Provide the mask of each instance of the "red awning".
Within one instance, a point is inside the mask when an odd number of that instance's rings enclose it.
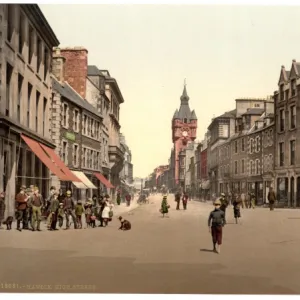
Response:
[[[108,188],[114,188],[114,187],[101,173],[97,173],[95,172],[94,174],[100,182],[101,182]]]
[[[55,174],[60,180],[65,181],[70,181],[70,179],[55,165],[47,155],[38,142],[27,137],[22,134],[21,136],[22,138],[33,152],[48,168],[51,172]]]
[[[66,175],[69,179],[69,181],[76,182],[82,182],[79,178],[74,175],[64,163],[58,156],[53,149],[50,148],[40,143],[39,143],[40,145],[45,151],[48,155],[54,162]]]

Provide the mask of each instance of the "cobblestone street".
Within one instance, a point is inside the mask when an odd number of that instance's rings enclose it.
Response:
[[[158,212],[161,196],[152,196],[150,202],[122,215],[132,222],[132,230],[128,232],[117,231],[119,224],[116,217],[106,228],[50,232],[45,230],[41,232],[24,231],[20,233],[15,228],[11,231],[1,230],[0,235],[1,242],[0,249],[1,264],[0,281],[1,292],[64,292],[133,293],[198,293],[295,294],[300,293],[298,280],[300,273],[299,239],[298,229],[300,221],[300,210],[279,209],[271,212],[267,209],[242,210],[242,223],[234,225],[232,208],[228,208],[222,251],[220,255],[211,252],[211,239],[207,226],[208,213],[212,208],[211,203],[190,202],[187,211],[176,211],[173,196],[169,196],[170,210],[169,218],[162,218]]]

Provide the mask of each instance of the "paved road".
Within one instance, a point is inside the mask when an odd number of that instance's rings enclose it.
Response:
[[[191,202],[187,211],[176,211],[174,199],[170,197],[171,210],[169,218],[161,218],[159,212],[160,198],[152,197],[151,202],[123,215],[132,222],[133,228],[128,232],[117,231],[119,225],[116,219],[106,228],[49,232],[50,231],[36,232],[0,231],[0,291],[5,292],[74,292],[123,293],[206,293],[219,294],[223,293],[250,294],[300,294],[300,239],[299,235],[300,219],[300,210],[278,210],[271,212],[266,209],[242,210],[242,224],[233,224],[232,208],[228,210],[228,224],[225,228],[223,248],[220,255],[211,252],[211,239],[207,227],[207,214],[212,209],[211,204]]]

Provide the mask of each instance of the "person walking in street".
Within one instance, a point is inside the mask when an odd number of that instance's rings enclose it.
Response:
[[[221,203],[219,199],[214,202],[215,209],[209,213],[208,223],[209,231],[212,235],[213,249],[214,252],[219,253],[221,252],[221,246],[222,242],[223,228],[225,224],[225,213],[220,209]]]
[[[54,192],[54,193],[51,198],[51,201],[49,207],[49,211],[51,215],[51,222],[49,230],[53,231],[57,230],[56,226],[57,224],[58,216],[59,202],[58,197],[58,193]]]
[[[177,204],[176,206],[176,210],[180,210],[180,203],[181,197],[181,193],[178,191],[175,195],[175,200]]]
[[[2,223],[5,218],[5,212],[6,208],[5,199],[5,194],[6,193],[2,192],[0,194],[0,229],[2,229]]]
[[[238,223],[238,218],[242,217],[241,216],[240,209],[241,204],[241,200],[239,198],[237,194],[234,199],[232,203],[233,207],[234,216],[236,223],[237,225]]]
[[[32,209],[32,220],[31,218],[32,231],[41,231],[40,226],[42,215],[42,209],[45,205],[42,195],[39,193],[39,189],[40,188],[36,187],[34,189],[34,194],[30,197],[29,201],[31,205]]]
[[[245,198],[246,200],[245,193],[242,192],[240,197],[241,201],[242,208],[244,209],[246,207]]]
[[[128,207],[130,206],[131,198],[131,196],[128,192],[125,198],[126,198],[126,203]]]
[[[112,212],[113,206],[113,204],[108,200],[110,199],[106,199],[105,204],[105,206],[103,210],[102,215],[103,223],[105,224],[104,228],[105,227],[107,226],[109,221],[112,218],[113,214],[113,210]]]
[[[28,223],[27,206],[27,202],[29,198],[29,196],[25,194],[26,188],[26,186],[21,186],[20,192],[16,195],[16,213],[17,225],[17,229],[18,231],[22,231],[23,228],[24,229],[28,229]],[[22,221],[22,228],[21,230],[21,224]]]
[[[30,185],[30,187],[26,190],[26,194],[30,197],[29,198],[27,202],[27,213],[26,217],[27,221],[26,227],[27,229],[31,228],[31,230],[33,229],[32,222],[32,206],[30,202],[34,193],[35,186],[34,185]]]
[[[117,204],[120,205],[121,203],[121,195],[119,190],[117,193]]]
[[[219,200],[221,201],[220,210],[224,212],[224,218],[225,222],[224,220],[225,224],[226,224],[226,210],[228,206],[228,202],[226,198],[224,193],[221,193],[221,196]]]
[[[99,215],[100,224],[99,227],[103,227],[103,223],[104,221],[102,217],[102,214],[106,205],[106,201],[110,200],[109,199],[109,195],[107,193],[100,204]]]
[[[63,203],[64,200],[66,196],[63,192],[63,191],[60,187],[59,192],[58,199],[59,203]]]
[[[162,200],[160,212],[161,212],[164,219],[166,213],[167,214],[168,214],[170,206],[168,204],[167,200],[167,196],[165,196],[167,195],[163,196],[163,200]]]
[[[50,191],[48,199],[46,201],[46,207],[45,207],[47,219],[47,228],[50,229],[51,227],[52,221],[52,217],[53,215],[50,208],[52,200],[54,199],[54,195],[56,191],[56,187],[52,186],[50,189]]]
[[[70,227],[70,223],[69,219],[71,215],[72,219],[72,220],[74,224],[74,229],[77,229],[77,226],[75,214],[74,212],[75,206],[73,198],[71,195],[71,191],[69,189],[66,194],[67,194],[66,198],[64,200],[63,205],[64,203],[64,208],[66,220],[66,229],[69,229]]]
[[[187,193],[188,192],[185,192],[182,198],[182,201],[184,210],[188,209],[187,208],[187,203],[189,199],[189,197]]]
[[[78,228],[81,229],[82,229],[82,215],[83,215],[85,211],[83,206],[82,205],[81,199],[80,201],[79,199],[75,207],[75,212],[77,223]]]
[[[276,195],[273,189],[273,187],[270,187],[270,188],[267,198],[268,198],[270,211],[273,211],[274,210],[274,206],[276,199]]]
[[[250,208],[254,208],[253,209],[255,208],[255,203],[256,197],[255,199],[255,194],[252,192],[250,196]]]

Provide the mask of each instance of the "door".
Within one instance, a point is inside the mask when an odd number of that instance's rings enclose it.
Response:
[[[291,177],[291,181],[290,194],[290,203],[293,208],[294,206],[295,197],[294,188],[294,183],[295,185],[294,181],[294,177]]]

